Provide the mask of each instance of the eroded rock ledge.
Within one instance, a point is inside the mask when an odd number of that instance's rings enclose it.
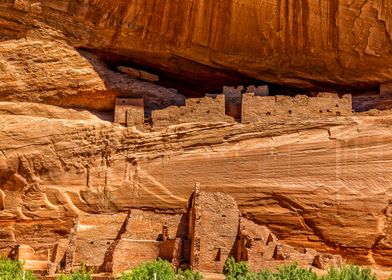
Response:
[[[387,168],[389,163],[391,115],[377,117],[357,116],[308,120],[270,124],[260,123],[243,124],[233,123],[200,123],[171,126],[160,132],[141,132],[95,118],[86,119],[83,112],[81,119],[67,120],[52,117],[11,115],[1,110],[2,118],[0,134],[1,164],[0,212],[1,254],[9,255],[16,245],[27,245],[37,251],[53,247],[72,232],[76,218],[91,217],[91,226],[94,226],[95,217],[117,214],[122,224],[128,209],[143,209],[173,215],[185,213],[195,181],[200,182],[205,192],[225,192],[234,198],[243,216],[259,225],[266,225],[282,243],[298,248],[312,248],[320,252],[340,254],[346,259],[357,263],[390,266],[391,247],[389,233],[389,212],[391,196]],[[104,230],[111,231],[111,224],[100,223]]]
[[[391,64],[391,5],[389,1],[377,0],[372,1],[330,0],[321,2],[314,0],[268,0],[261,3],[249,0],[233,1],[188,0],[174,5],[167,1],[155,0],[148,3],[99,0],[76,1],[72,0],[57,1],[53,0],[3,0],[0,4],[0,37],[2,41],[13,39],[25,38],[27,33],[42,23],[64,34],[71,47],[90,49],[103,54],[110,61],[120,61],[140,64],[157,70],[192,86],[203,87],[204,92],[231,83],[238,84],[252,78],[268,82],[305,87],[328,85],[352,86],[359,88],[363,86],[377,86],[381,83],[392,81]]]
[[[325,86],[377,88],[381,83],[391,82],[391,4],[387,1],[312,0],[224,1],[183,1],[174,5],[169,1],[146,1],[6,0],[0,2],[0,209],[0,255],[14,256],[16,249],[35,257],[33,267],[53,272],[57,269],[41,259],[50,257],[53,264],[60,264],[65,256],[64,270],[85,260],[92,266],[124,267],[116,258],[115,246],[127,239],[155,239],[143,232],[120,231],[132,212],[140,219],[132,220],[135,230],[147,222],[154,233],[161,232],[171,238],[176,227],[189,209],[188,203],[196,182],[200,182],[206,192],[230,195],[241,213],[240,221],[251,230],[276,235],[280,243],[274,243],[274,258],[284,258],[287,247],[300,258],[318,253],[320,264],[322,253],[340,254],[346,260],[362,264],[391,267],[391,175],[387,171],[391,163],[392,117],[390,112],[351,115],[350,108],[343,114],[336,107],[322,118],[304,117],[278,119],[273,122],[235,122],[221,114],[220,122],[207,118],[194,124],[178,119],[182,109],[175,109],[177,124],[170,117],[170,107],[159,132],[114,124],[100,112],[83,110],[113,110],[116,97],[142,97],[148,111],[184,104],[186,98],[176,90],[131,78],[128,66],[139,65],[204,92],[210,89],[220,90],[222,85],[237,84],[255,79],[274,83],[314,89]],[[362,96],[353,102],[360,109],[392,107],[387,99]],[[246,242],[253,238],[247,230],[228,228]],[[151,246],[148,252],[156,255],[156,247]],[[181,251],[178,243],[174,243],[173,251]],[[168,222],[166,231],[161,231],[164,220]],[[272,97],[270,104],[273,108],[278,98]],[[295,99],[281,97],[282,102]],[[148,80],[158,80],[152,74]],[[244,244],[244,254],[250,253]],[[79,252],[74,260],[73,252]],[[50,105],[74,108],[67,109]]]

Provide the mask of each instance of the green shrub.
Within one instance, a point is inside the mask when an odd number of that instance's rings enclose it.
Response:
[[[4,258],[0,259],[0,279],[3,280],[22,280],[23,278],[23,263],[19,261],[15,261],[7,258]],[[25,280],[34,280],[36,279],[35,275],[31,272],[27,271],[29,272],[25,272]]]
[[[297,264],[291,264],[291,265],[280,267],[278,267],[277,271],[274,275],[274,280],[317,280],[318,278],[317,274],[310,269],[306,269],[298,267]]]
[[[120,280],[137,280],[154,279],[154,273],[156,273],[156,280],[175,280],[176,275],[170,263],[163,260],[159,259],[155,261],[144,263],[135,268],[130,272],[122,274]]]
[[[226,277],[226,280],[244,280],[253,279],[249,277],[254,277],[250,271],[249,267],[247,263],[242,261],[240,262],[236,262],[233,257],[229,257],[226,261],[224,267],[224,273]]]
[[[342,266],[338,271],[336,268],[331,268],[329,269],[327,274],[322,277],[321,276],[321,280],[377,280],[377,277],[373,274],[371,270],[367,268],[362,268],[358,266],[352,265],[344,265],[346,266]]]
[[[176,274],[170,262],[161,259],[157,259],[159,260],[144,263],[133,269],[131,272],[123,273],[120,280],[154,280],[154,274],[156,274],[156,279],[159,280],[200,280],[202,279],[201,275],[197,272],[195,273],[189,270],[183,271],[179,270],[178,274]]]
[[[267,270],[261,270],[261,271],[257,273],[257,278],[255,279],[260,280],[275,280],[275,276],[274,275],[271,271]]]
[[[182,280],[201,280],[202,278],[201,274],[198,272],[194,272],[188,269],[184,271],[183,272],[180,268],[177,275],[177,279]]]
[[[226,280],[377,280],[377,278],[370,269],[352,265],[343,266],[339,269],[333,268],[329,269],[326,275],[318,277],[317,274],[310,269],[306,269],[298,267],[297,264],[293,264],[286,266],[278,267],[276,272],[274,273],[268,270],[262,270],[257,273],[251,272],[248,266],[245,262],[238,262],[237,264],[233,258],[229,258],[226,262],[224,269]],[[388,279],[392,280],[392,276]]]
[[[86,267],[83,263],[81,269],[78,270],[70,274],[62,274],[56,277],[57,280],[90,280],[94,279],[92,277],[93,270],[87,271]]]

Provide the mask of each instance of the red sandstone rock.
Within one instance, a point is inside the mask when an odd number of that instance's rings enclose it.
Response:
[[[186,0],[175,6],[167,1],[157,0],[141,5],[137,2],[108,1],[104,0],[87,1],[65,0],[60,2],[55,0],[3,0],[0,4],[0,37],[4,40],[25,37],[28,30],[35,29],[39,23],[44,23],[64,33],[71,46],[98,50],[115,61],[130,60],[160,69],[184,81],[196,79],[211,87],[218,81],[224,84],[231,82],[236,72],[269,82],[306,86],[321,83],[357,86],[378,84],[392,81],[392,74],[388,70],[391,63],[391,5],[389,1],[376,0],[372,1],[330,0],[322,2],[314,0],[288,1],[270,0],[261,2],[248,0],[234,1],[204,1]],[[47,66],[52,63],[43,61]]]
[[[17,40],[0,40],[0,100],[12,101],[35,102],[71,107],[102,110],[113,110],[116,97],[144,97],[147,110],[162,108],[172,105],[182,105],[185,98],[174,90],[131,78],[124,74],[111,70],[94,55],[86,51],[79,51],[72,47],[62,33],[44,25],[38,25],[36,28],[28,31],[25,38]]]
[[[387,1],[315,1],[311,0],[225,1],[184,1],[174,6],[168,1],[152,1],[148,3],[108,1],[3,0],[0,4],[0,101],[0,116],[0,254],[26,259],[28,267],[41,270],[47,268],[51,275],[58,269],[70,270],[85,260],[90,266],[116,273],[158,256],[174,261],[175,266],[195,262],[191,257],[197,243],[184,225],[188,203],[195,181],[200,181],[204,191],[216,193],[205,199],[199,214],[210,219],[198,221],[200,242],[199,264],[203,270],[216,271],[221,268],[235,234],[240,234],[236,246],[238,260],[247,258],[253,267],[295,260],[322,268],[341,261],[331,253],[360,264],[391,266],[392,244],[389,228],[391,221],[389,175],[392,117],[387,113],[352,116],[346,101],[344,113],[337,118],[338,109],[331,110],[329,101],[319,102],[321,107],[331,111],[323,118],[315,118],[316,114],[289,116],[290,105],[297,105],[293,98],[277,97],[267,106],[252,99],[253,110],[267,114],[272,107],[282,117],[269,123],[253,122],[259,116],[253,115],[243,125],[235,122],[244,111],[220,102],[212,119],[203,104],[200,111],[194,112],[171,107],[163,111],[164,130],[154,132],[122,127],[102,120],[88,112],[30,103],[13,103],[23,101],[102,110],[113,110],[115,97],[143,97],[148,111],[173,105],[183,105],[185,98],[174,90],[136,80],[114,70],[119,65],[135,63],[156,69],[170,77],[202,87],[214,88],[217,84],[242,80],[246,76],[271,82],[308,87],[318,85],[381,86],[382,93],[387,93],[391,80],[391,4]],[[357,108],[367,109],[376,102],[378,108],[390,108],[386,95],[375,101],[359,96]],[[233,218],[238,211],[234,205],[238,205],[245,229],[235,229],[238,222]],[[239,88],[224,97],[236,106],[235,94],[245,88]],[[227,237],[212,227],[221,222]],[[222,244],[217,247],[210,247],[209,238]],[[216,197],[226,203],[211,206]],[[228,207],[229,216],[223,217],[222,212]],[[212,253],[218,262],[210,263]],[[311,100],[300,96],[298,101]],[[132,218],[126,215],[132,209]]]
[[[21,104],[7,103],[8,111],[0,111],[2,122],[0,133],[0,162],[2,209],[0,213],[0,251],[2,255],[11,255],[16,245],[29,245],[36,253],[50,250],[51,260],[59,259],[54,252],[58,243],[72,244],[71,231],[82,237],[75,239],[75,264],[85,259],[94,266],[102,265],[106,251],[115,240],[129,208],[152,209],[172,218],[144,224],[135,220],[135,230],[130,231],[136,239],[142,237],[155,241],[162,232],[162,225],[167,224],[170,239],[176,238],[176,225],[186,211],[195,180],[200,181],[204,191],[212,192],[223,191],[234,198],[242,214],[259,225],[265,225],[277,236],[282,247],[290,245],[301,254],[300,248],[312,248],[320,252],[341,254],[345,259],[361,264],[390,265],[389,209],[388,173],[384,171],[389,162],[390,129],[391,116],[372,117],[362,116],[306,120],[283,124],[268,124],[204,123],[176,125],[159,132],[143,133],[106,122],[94,117],[89,118],[81,111],[79,119],[62,119],[61,115],[69,114],[70,110],[44,106],[48,113],[26,116],[26,112],[16,110]],[[151,217],[145,220],[156,221],[155,213],[151,212]],[[190,247],[184,243],[184,250]]]

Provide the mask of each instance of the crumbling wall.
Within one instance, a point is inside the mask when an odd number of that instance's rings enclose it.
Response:
[[[116,98],[115,106],[114,121],[116,123],[122,124],[128,126],[128,127],[133,126],[143,126],[144,122],[144,98]]]
[[[250,85],[245,90],[244,86],[239,86],[235,87],[231,86],[223,86],[223,94],[225,97],[225,111],[226,115],[233,117],[235,120],[239,121],[241,120],[242,100],[242,95],[244,92],[248,93],[252,93],[256,96],[269,96],[269,87],[266,85],[262,86],[258,86]]]
[[[127,213],[118,213],[116,214],[93,214],[95,215],[84,214],[79,217],[79,224],[77,230],[75,244],[76,242],[75,257],[75,265],[79,265],[83,263],[90,267],[98,268],[104,261],[105,253],[116,239],[117,236],[127,216]]]
[[[320,253],[313,249],[305,248],[298,250],[288,245],[278,241],[276,237],[266,226],[257,224],[252,221],[245,218],[241,217],[238,235],[238,240],[236,250],[236,261],[246,261],[253,270],[257,270],[269,268],[274,268],[278,265],[296,263],[301,266],[314,266],[321,269],[326,269],[332,266],[338,267],[342,264],[342,256],[325,253]]]
[[[169,261],[175,260],[178,266],[182,252],[178,251],[182,244],[176,244],[176,241],[181,241],[183,237],[186,237],[187,232],[187,221],[183,219],[183,215],[179,214],[159,214],[152,211],[145,211],[137,209],[132,209],[128,215],[119,231],[115,241],[106,251],[105,256],[105,260],[102,266],[102,271],[116,274],[132,268],[144,262],[154,260],[160,258]]]
[[[259,225],[245,218],[241,217],[240,222],[238,237],[236,256],[236,261],[247,261],[251,268],[257,270],[261,268],[265,268],[267,263],[275,261],[276,255],[276,251],[279,244],[277,239],[273,233],[264,225]]]
[[[50,249],[45,249],[37,250],[37,251],[28,245],[19,245],[18,248],[17,252],[17,256],[18,260],[20,260],[24,262],[24,267],[26,270],[45,271],[48,269],[49,260],[50,256]]]
[[[155,260],[159,257],[160,253],[160,247],[163,242],[162,241],[142,240],[137,240],[121,239],[118,243],[116,249],[113,253],[113,258],[112,273],[117,274],[122,272],[127,271],[139,265],[144,262]]]
[[[232,197],[223,193],[217,193],[195,192],[191,211],[192,219],[192,226],[190,227],[191,243],[191,267],[196,270],[219,273],[223,271],[224,264],[228,257],[234,255],[236,239],[237,237],[240,213],[236,203]]]
[[[241,104],[242,92],[245,88],[243,86],[235,87],[230,87],[224,86],[223,89],[223,94],[225,97],[225,111],[226,115],[230,116],[237,120],[241,120]]]
[[[182,123],[205,122],[234,122],[233,118],[225,115],[225,99],[224,95],[210,96],[212,95],[201,98],[190,98],[185,100],[185,106],[178,107],[176,106],[171,106],[162,110],[156,110],[152,112],[152,121],[154,127],[163,127]]]
[[[257,96],[268,96],[269,94],[269,87],[266,85],[258,86],[250,85],[252,86],[248,86],[246,90],[247,93],[254,93],[256,97]]]
[[[253,93],[245,93],[242,97],[242,115],[241,119],[242,123],[249,123],[259,121],[276,121],[281,119],[298,118],[314,118],[340,116],[348,116],[352,114],[352,102],[351,95],[345,95],[340,98],[337,94],[329,93],[319,93],[317,97],[310,97],[303,95],[298,95],[294,97],[288,96],[257,96]]]
[[[128,239],[137,240],[164,240],[162,228],[166,226],[167,230],[167,235],[166,239],[174,239],[177,237],[186,237],[187,225],[186,220],[184,221],[182,214],[158,214],[153,211],[145,211],[137,209],[132,209],[132,213],[126,233],[124,234],[124,238]]]

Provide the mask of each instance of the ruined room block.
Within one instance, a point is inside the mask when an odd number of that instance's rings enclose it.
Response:
[[[143,98],[117,98],[115,104],[114,122],[125,125],[129,125],[134,126],[143,125],[144,121],[144,102]]]
[[[246,93],[242,95],[241,122],[244,123],[249,123],[258,121],[265,120],[275,115],[275,96],[267,96],[263,97],[261,96],[257,96],[253,93]]]
[[[123,271],[131,269],[143,262],[150,261],[160,258],[168,261],[172,261],[175,255],[178,263],[180,257],[174,254],[176,249],[176,235],[181,240],[181,236],[186,237],[187,223],[182,219],[182,215],[178,215],[158,214],[152,211],[145,211],[137,209],[133,209],[125,221],[115,241],[111,247],[105,254],[105,271],[116,274]],[[178,243],[177,246],[177,255],[182,254],[178,250]]]
[[[125,271],[129,270],[139,265],[144,262],[155,260],[160,256],[160,247],[162,243],[161,241],[135,240],[121,239],[118,243],[113,253],[113,257],[112,270],[113,274],[118,274]]]
[[[278,95],[276,96],[275,97],[275,105],[274,109],[275,113],[274,116],[279,116],[283,118],[292,117],[295,115],[299,114],[298,110],[297,110],[294,98],[290,96]]]
[[[164,260],[166,260],[170,262],[174,259],[173,258],[175,248],[175,244],[176,240],[174,239],[170,240],[163,240],[159,247],[159,257]]]
[[[227,102],[225,108],[226,115],[230,116],[237,120],[240,120],[241,118],[241,103],[234,103]]]
[[[125,219],[126,219],[127,215],[126,213],[118,213],[116,214],[96,214],[92,215],[86,214],[80,215],[79,220],[78,229],[76,233],[75,250],[75,265],[80,265],[82,262],[91,267],[97,267],[103,263],[106,252],[116,239],[117,236],[120,231]]]
[[[186,237],[186,229],[187,225],[182,218],[182,214],[171,215],[163,214],[157,214],[153,211],[145,211],[137,209],[133,209],[132,214],[127,227],[127,231],[124,233],[123,238],[134,240],[162,240],[164,239],[162,235],[163,226],[166,226],[167,234],[166,239],[174,239],[177,235]]]
[[[177,107],[173,106],[160,110],[156,110],[152,112],[152,121],[154,127],[162,127],[184,123],[207,122],[234,122],[234,118],[230,117],[225,114],[225,95],[209,95],[202,98],[190,98],[185,100],[185,106]]]
[[[182,255],[183,249],[183,239],[181,238],[176,238],[174,241],[174,245],[172,259],[172,265],[175,270],[176,270],[179,268]]]
[[[316,118],[340,116],[350,116],[352,113],[352,98],[350,94],[346,94],[341,97],[334,93],[320,93],[315,97],[309,97],[305,95],[298,95],[294,97],[281,95],[275,96],[257,96],[253,93],[245,93],[242,97],[242,114],[241,123],[248,123],[260,121],[266,121],[271,122],[293,118],[298,119]]]
[[[230,86],[224,86],[223,89],[223,94],[225,95],[229,95],[233,94],[236,95],[241,95],[242,91],[244,91],[244,86],[236,86],[238,87]]]
[[[380,84],[380,95],[392,95],[392,83],[382,83],[384,84]]]
[[[25,263],[24,268],[24,269],[28,270],[39,271],[45,271],[48,269],[49,259],[49,249],[45,249],[38,251],[34,251],[34,250],[31,246],[27,245],[20,245],[18,246],[17,255],[17,259],[24,262]]]
[[[239,219],[239,211],[236,203],[231,196],[221,193],[208,193],[196,191],[194,194],[190,214],[190,225],[189,229],[191,242],[191,268],[205,272],[222,273],[226,259],[230,256],[235,245],[238,231]]]
[[[152,111],[152,121],[154,126],[157,127],[164,127],[176,124],[180,123],[179,122],[179,118],[182,113],[181,107],[174,106],[170,106],[170,107],[164,109]]]
[[[143,127],[144,123],[144,110],[140,110],[140,108],[134,108],[130,109],[127,109],[126,112],[126,126],[129,127],[135,126],[138,127]]]
[[[341,97],[337,96],[339,95],[335,93],[320,92],[322,93],[318,93],[317,97],[310,98],[310,102],[309,106],[316,117],[317,113],[320,116],[327,116],[331,117],[336,116],[350,116],[352,113],[352,98],[350,94],[346,94]]]
[[[252,221],[243,218],[240,219],[239,234],[239,238],[237,244],[236,261],[247,261],[250,266],[255,269],[263,268],[263,264],[267,261],[272,261],[278,242],[276,238],[270,230],[266,226],[257,224]]]
[[[261,86],[257,86],[251,85],[252,86],[248,86],[246,90],[247,93],[254,93],[256,97],[257,96],[269,96],[269,87],[266,85]]]
[[[108,239],[106,240],[102,239],[98,239],[92,235],[89,239],[76,239],[75,261],[75,265],[79,265],[83,263],[91,267],[99,267],[102,263],[104,259],[105,253],[108,249],[110,245],[114,242],[114,239]]]
[[[239,120],[241,117],[241,102],[242,96],[241,89],[237,88],[237,89],[232,88],[228,89],[228,87],[224,87],[225,105],[225,111],[226,115],[233,117],[235,119]]]

